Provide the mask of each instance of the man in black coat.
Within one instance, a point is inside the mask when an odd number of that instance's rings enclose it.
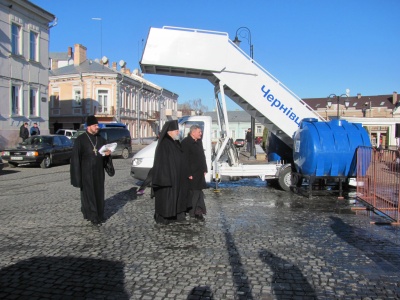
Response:
[[[19,135],[21,138],[23,143],[29,136],[28,123],[26,122],[20,127],[20,131]]]
[[[179,141],[179,129],[177,120],[172,120],[165,123],[159,137],[158,144],[155,153],[154,163],[152,173],[152,183],[155,199],[155,214],[154,216],[156,223],[165,225],[177,222],[183,224],[187,224],[186,217],[186,212],[188,208],[187,193],[188,195],[188,175],[187,164],[184,158],[184,154]]]
[[[251,130],[251,128],[248,128],[248,130],[246,134],[246,137],[245,138],[247,143],[246,146],[246,150],[247,152],[251,152],[253,140],[253,136]]]
[[[105,174],[104,169],[106,164],[110,158],[111,150],[105,151],[105,156],[99,153],[99,149],[106,144],[106,140],[98,134],[99,129],[97,120],[95,116],[88,116],[86,121],[87,129],[85,133],[78,136],[74,143],[70,166],[70,170],[71,184],[75,187],[80,188],[81,200],[81,209],[84,218],[91,222],[94,225],[100,225],[104,220],[104,190]]]
[[[204,221],[204,216],[206,213],[206,208],[202,189],[207,188],[205,176],[208,171],[203,147],[201,137],[202,139],[202,131],[199,125],[191,125],[189,134],[182,142],[182,146],[189,168],[189,190],[190,188],[189,198],[191,202],[189,213],[190,217],[195,218],[200,221]]]

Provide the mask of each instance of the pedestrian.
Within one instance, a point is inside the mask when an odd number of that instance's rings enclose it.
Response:
[[[30,131],[30,135],[32,136],[36,135],[40,135],[40,130],[37,123],[35,122],[31,128]]]
[[[98,134],[99,129],[98,124],[98,119],[94,116],[87,116],[87,128],[85,133],[77,137],[75,141],[71,158],[70,169],[71,184],[75,187],[80,188],[81,204],[81,209],[84,219],[88,220],[94,225],[100,225],[104,220],[104,190],[105,174],[104,169],[106,165],[111,158],[111,150],[106,150],[103,157],[98,151],[101,147],[106,144],[106,140]]]
[[[26,121],[22,126],[21,124],[19,136],[22,138],[22,142],[24,142],[29,136],[28,124]]]
[[[248,128],[248,130],[246,134],[246,137],[245,137],[247,144],[246,143],[247,150],[246,148],[247,152],[251,152],[252,146],[253,137],[252,135],[251,128]]]
[[[197,124],[190,126],[190,131],[187,137],[182,140],[182,148],[188,163],[189,171],[189,199],[191,208],[189,211],[189,216],[200,221],[205,221],[204,216],[206,213],[206,208],[204,198],[205,198],[202,189],[207,188],[205,176],[208,173],[206,159],[202,142],[202,129]]]
[[[155,214],[154,216],[156,223],[165,225],[177,222],[184,224],[189,224],[186,220],[186,214],[188,202],[187,198],[188,188],[188,174],[187,165],[181,145],[179,141],[179,129],[177,120],[172,120],[165,123],[160,134],[157,147],[155,153],[152,180],[152,186],[155,198]]]

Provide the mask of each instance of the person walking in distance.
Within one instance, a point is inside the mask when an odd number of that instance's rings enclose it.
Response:
[[[178,222],[182,224],[188,224],[186,220],[186,212],[188,208],[187,194],[188,192],[188,176],[187,163],[184,158],[184,154],[179,141],[179,129],[177,120],[172,120],[166,122],[162,128],[155,153],[154,162],[152,173],[152,186],[155,198],[155,212],[154,216],[156,223],[165,225]]]
[[[35,122],[31,128],[30,130],[30,134],[31,136],[36,135],[40,135],[40,130],[36,122]]]
[[[247,131],[245,139],[246,139],[246,150],[247,152],[251,152],[251,150],[253,139],[251,129],[252,128],[248,128],[248,131]]]
[[[19,136],[21,137],[23,143],[29,136],[28,124],[26,121],[22,126],[21,124]]]
[[[206,208],[204,198],[205,198],[202,189],[207,188],[205,176],[208,171],[207,168],[206,160],[202,143],[202,131],[199,125],[192,125],[188,136],[182,140],[182,147],[185,154],[186,160],[188,162],[189,172],[189,199],[191,208],[189,211],[189,216],[200,221],[204,221],[204,216],[206,213]]]
[[[99,129],[98,125],[98,121],[95,116],[88,116],[86,121],[87,129],[85,133],[78,136],[74,143],[70,166],[70,170],[71,184],[75,187],[80,188],[81,204],[81,209],[84,219],[88,220],[94,225],[100,225],[104,220],[104,191],[105,173],[104,168],[110,158],[111,151],[107,150],[104,157],[98,152],[101,147],[106,144],[106,140],[98,134]]]

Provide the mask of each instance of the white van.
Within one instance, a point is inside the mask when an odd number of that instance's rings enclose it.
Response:
[[[178,120],[179,124],[180,134],[180,141],[189,134],[190,128],[192,125],[197,124],[202,129],[203,133],[202,141],[203,143],[208,170],[211,170],[211,127],[212,121],[210,116],[192,116],[188,117],[184,117]],[[149,171],[153,166],[154,161],[155,151],[158,141],[155,141],[150,144],[135,154],[132,159],[131,170],[131,176],[136,179],[141,180],[145,180]],[[211,171],[206,176],[206,181],[210,183],[211,177]]]
[[[70,139],[71,139],[71,138],[77,131],[78,130],[66,129],[58,129],[56,133],[58,135],[63,135]]]

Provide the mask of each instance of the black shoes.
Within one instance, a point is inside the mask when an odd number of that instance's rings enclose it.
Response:
[[[195,219],[198,221],[203,222],[205,221],[205,219],[203,215],[195,215]]]

